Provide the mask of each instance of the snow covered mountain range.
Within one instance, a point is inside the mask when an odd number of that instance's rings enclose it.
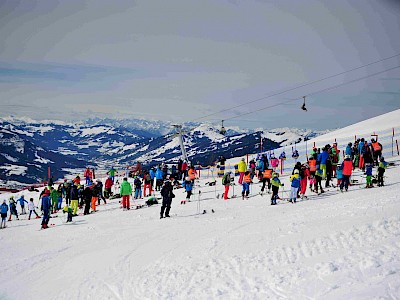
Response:
[[[0,119],[0,143],[1,147],[0,160],[0,178],[4,183],[17,182],[29,184],[43,181],[47,177],[49,165],[54,179],[60,178],[76,169],[82,169],[89,165],[98,168],[106,168],[112,165],[121,166],[130,165],[138,161],[146,165],[153,165],[163,162],[176,162],[181,155],[178,137],[173,134],[171,124],[162,121],[95,119],[80,123],[69,123],[57,121],[37,121],[26,118],[15,118],[11,117]],[[253,131],[246,131],[235,128],[229,128],[225,136],[219,133],[220,129],[208,124],[185,124],[184,128],[191,128],[184,136],[184,142],[189,159],[196,164],[209,165],[216,161],[219,155],[223,155],[227,158],[253,153],[260,151],[260,142],[262,137],[264,151],[303,140],[305,136],[309,139],[323,133],[304,130],[284,128],[265,131],[261,129]]]

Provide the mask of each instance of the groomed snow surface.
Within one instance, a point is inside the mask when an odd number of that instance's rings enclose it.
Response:
[[[340,193],[334,188],[326,189],[326,193],[319,196],[308,191],[309,199],[293,204],[282,200],[275,206],[270,206],[270,194],[259,196],[260,184],[256,183],[251,186],[251,196],[247,201],[237,197],[225,201],[216,197],[223,189],[219,178],[216,187],[204,185],[210,179],[200,179],[191,202],[181,206],[180,201],[186,197],[183,189],[176,189],[171,211],[171,218],[159,220],[160,205],[123,211],[117,199],[99,207],[97,212],[90,215],[75,217],[73,224],[64,224],[65,216],[49,219],[56,226],[40,231],[40,219],[27,220],[27,215],[20,216],[20,221],[7,222],[7,229],[0,230],[1,282],[0,299],[219,299],[400,299],[400,198],[399,161],[393,161],[397,164],[386,170],[386,186],[365,189],[365,180],[357,169],[352,179],[359,179],[361,184],[351,186],[348,192]],[[284,191],[289,188],[288,177],[283,175]],[[37,201],[39,193],[25,193],[25,198],[33,197]],[[240,195],[240,185],[235,185],[235,194]],[[201,211],[206,210],[207,214],[197,214],[199,202]],[[0,199],[6,199],[9,195],[3,194]]]

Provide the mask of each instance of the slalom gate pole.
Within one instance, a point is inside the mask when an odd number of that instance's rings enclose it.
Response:
[[[396,140],[397,154],[400,155],[398,143],[398,140]]]
[[[394,155],[394,127],[392,130],[392,158]]]

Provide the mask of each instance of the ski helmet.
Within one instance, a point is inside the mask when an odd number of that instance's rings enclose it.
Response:
[[[295,169],[294,172],[294,174],[299,174],[299,170],[297,169]]]

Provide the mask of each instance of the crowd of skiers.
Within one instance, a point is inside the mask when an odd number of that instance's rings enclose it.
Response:
[[[165,192],[175,186],[183,186],[187,192],[187,199],[189,199],[194,180],[197,175],[194,166],[189,166],[188,162],[179,160],[177,165],[172,167],[172,172],[169,171],[167,166],[163,164],[153,168],[132,174],[126,173],[121,183],[115,182],[115,177],[118,171],[113,167],[107,172],[108,176],[104,183],[100,179],[94,180],[94,169],[86,168],[83,174],[85,181],[83,184],[79,175],[71,180],[64,179],[64,181],[58,185],[50,181],[40,194],[39,199],[40,205],[38,205],[43,215],[41,225],[43,229],[47,228],[51,214],[56,213],[60,210],[67,214],[67,222],[71,222],[73,217],[78,215],[78,209],[84,208],[83,216],[97,211],[97,206],[103,201],[105,205],[110,197],[122,197],[121,204],[123,209],[128,211],[131,207],[130,202],[130,198],[139,199],[144,197],[153,195],[155,191],[159,191],[163,199],[163,204],[161,210],[161,217],[169,217],[169,211],[173,193]],[[21,204],[21,214],[25,214],[25,204],[26,202],[29,210],[29,215],[28,219],[30,220],[32,213],[36,215],[36,218],[40,218],[36,211],[36,207],[31,197],[29,202],[25,200],[23,195],[16,202],[11,195],[8,206],[5,199],[1,206],[1,229],[6,226],[7,217],[9,213],[8,221],[11,221],[13,214],[18,221],[17,202]],[[119,187],[119,193],[113,194],[112,189],[115,184]],[[128,176],[134,176],[129,178],[133,180],[128,181]],[[182,201],[183,205],[187,201]]]
[[[376,182],[378,187],[384,185],[383,178],[387,163],[382,156],[382,145],[374,139],[369,142],[363,138],[355,141],[354,145],[350,142],[347,146],[345,152],[344,161],[340,160],[340,152],[335,142],[332,146],[329,143],[322,148],[313,148],[305,163],[296,162],[289,180],[291,185],[288,200],[294,204],[297,198],[304,198],[308,184],[311,191],[319,194],[324,192],[324,188],[332,186],[337,186],[341,192],[347,191],[350,184],[350,178],[353,171],[356,167],[363,171],[366,176],[366,188],[373,187],[373,168],[377,166]],[[262,195],[267,185],[269,194],[272,189],[271,205],[276,205],[276,200],[279,199],[278,192],[280,187],[284,185],[279,178],[279,173],[276,169],[279,163],[272,153],[269,159],[263,154],[255,161],[253,158],[247,165],[244,158],[238,163],[238,167],[239,177],[238,182],[242,187],[242,199],[248,198],[250,185],[256,175],[262,184],[260,192]],[[232,184],[231,172],[227,171],[222,179],[222,183],[225,187],[224,194],[224,200],[228,199],[229,188]],[[296,161],[299,156],[297,150],[292,156]],[[286,159],[284,152],[280,155],[280,159]],[[332,182],[333,178],[337,179],[336,184]],[[324,187],[321,182],[325,180]]]
[[[344,152],[344,161],[340,160],[340,152],[335,142],[332,146],[328,144],[321,148],[313,148],[305,163],[297,161],[289,179],[291,185],[288,200],[294,204],[299,197],[304,198],[308,185],[311,191],[319,194],[324,192],[324,187],[337,186],[340,191],[347,191],[350,184],[350,180],[353,170],[357,167],[366,174],[366,188],[373,187],[373,168],[377,167],[376,183],[379,187],[384,185],[383,177],[387,164],[382,156],[382,145],[372,138],[370,143],[362,138],[353,143],[349,142]],[[65,180],[56,187],[52,182],[40,194],[40,209],[43,213],[42,228],[47,228],[51,214],[61,210],[67,214],[67,222],[72,222],[72,217],[77,216],[79,208],[84,208],[84,215],[95,212],[102,201],[106,204],[108,198],[113,197],[112,188],[115,184],[115,177],[118,171],[113,167],[108,171],[104,186],[100,179],[94,180],[94,170],[89,168],[84,171],[85,184],[81,183],[81,179],[79,175],[72,180]],[[169,217],[172,200],[175,196],[173,192],[174,187],[183,187],[186,192],[186,197],[180,204],[186,204],[190,199],[194,185],[194,181],[198,175],[194,167],[187,162],[181,159],[169,170],[165,164],[146,170],[139,170],[133,174],[126,172],[122,184],[116,183],[119,188],[119,194],[115,197],[121,197],[122,209],[127,210],[131,209],[130,198],[139,199],[148,196],[154,195],[154,191],[159,191],[162,197],[162,204],[159,218]],[[238,184],[242,186],[242,199],[248,199],[250,191],[250,187],[255,177],[262,183],[260,194],[267,190],[271,194],[271,205],[275,205],[280,187],[284,185],[280,180],[278,170],[279,160],[286,159],[284,151],[278,160],[272,153],[269,158],[263,153],[257,159],[253,159],[247,164],[244,158],[239,162],[237,168],[239,173]],[[6,220],[11,221],[13,215],[18,221],[17,202],[21,207],[21,214],[26,214],[25,203],[28,207],[29,213],[28,220],[33,213],[39,219],[33,199],[26,201],[23,195],[16,201],[11,195],[8,206],[5,199],[1,206],[1,228],[5,227]],[[223,198],[227,201],[230,187],[235,182],[231,172],[227,171],[221,180],[224,188]],[[217,163],[223,166],[226,159],[221,155]],[[294,152],[292,156],[297,160],[298,154]],[[337,179],[336,186],[333,182],[333,177]]]

